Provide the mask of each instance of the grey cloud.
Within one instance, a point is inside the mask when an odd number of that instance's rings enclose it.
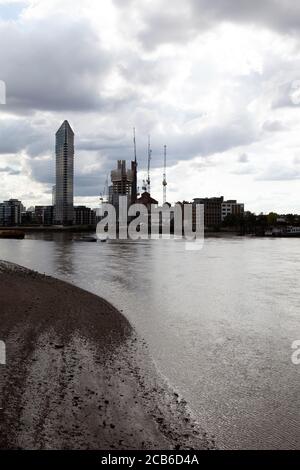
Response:
[[[273,100],[272,105],[272,109],[287,107],[300,107],[300,87],[298,90],[294,88],[295,79],[280,85],[277,89],[276,95]]]
[[[248,163],[249,159],[248,155],[244,153],[240,155],[238,159],[238,162],[243,163]]]
[[[6,109],[22,114],[32,112],[28,120],[1,121],[0,134],[0,153],[17,153],[25,150],[32,159],[28,163],[33,179],[48,185],[53,184],[55,168],[54,153],[54,134],[62,118],[72,119],[76,112],[76,159],[84,160],[83,152],[88,152],[97,159],[99,155],[105,162],[97,174],[86,174],[84,169],[77,170],[75,182],[76,195],[97,195],[103,186],[106,175],[116,165],[116,160],[121,158],[129,161],[133,156],[131,129],[134,124],[138,127],[137,134],[139,170],[145,170],[147,155],[147,132],[151,133],[153,153],[152,167],[162,167],[164,143],[168,144],[168,165],[199,156],[206,157],[217,152],[221,153],[239,146],[249,144],[262,137],[246,110],[242,116],[237,111],[235,120],[223,123],[222,116],[218,125],[210,125],[193,134],[184,131],[185,120],[184,115],[190,111],[181,109],[174,96],[174,106],[167,106],[156,98],[155,87],[164,88],[172,78],[172,63],[166,58],[154,60],[121,48],[120,54],[110,50],[109,55],[102,47],[90,24],[83,20],[73,21],[72,14],[66,19],[57,17],[42,21],[30,20],[30,24],[0,24],[0,40],[5,39],[6,47],[0,50],[1,78],[7,82],[8,98]],[[270,2],[260,2],[206,1],[164,2],[164,7],[147,15],[146,2],[131,0],[114,0],[118,8],[133,8],[140,12],[141,20],[137,29],[139,38],[149,50],[160,43],[183,41],[223,21],[250,21],[261,12],[260,25],[266,18],[266,9]],[[121,86],[110,99],[100,95],[101,85],[113,66],[127,85]],[[261,76],[242,78],[254,97],[258,91],[252,84],[255,78],[260,84]],[[56,129],[52,128],[46,120],[54,120],[58,116]],[[200,120],[205,117],[200,109],[194,116]],[[181,128],[180,135],[171,130],[177,126]],[[35,119],[35,110],[47,111],[52,113],[39,113]],[[151,87],[149,91],[143,95],[143,87]],[[276,125],[268,123],[269,131]],[[48,155],[48,159],[33,158]],[[268,69],[269,77],[275,72]],[[278,11],[274,8],[275,17]],[[90,129],[86,129],[86,121]]]
[[[7,166],[3,168],[0,168],[0,173],[7,173],[8,175],[15,176],[20,174],[21,173],[20,171],[8,166]]]
[[[142,86],[152,86],[156,84],[162,87],[169,82],[173,64],[171,60],[166,57],[163,62],[152,59],[143,59],[142,57],[134,56],[126,57],[126,61],[120,61],[118,67],[119,73],[130,83],[137,83]]]
[[[276,120],[272,121],[268,120],[264,122],[263,126],[263,130],[267,131],[268,132],[278,132],[286,130],[286,126],[280,121]]]
[[[29,162],[29,169],[31,173],[32,178],[37,181],[41,183],[49,184],[54,185],[55,183],[55,158],[45,158],[43,159],[35,159]]]
[[[209,156],[205,158],[201,158],[201,160],[196,162],[193,162],[192,164],[192,168],[196,171],[201,172],[207,170],[207,168],[210,168],[215,166],[218,164],[214,161],[210,160]]]
[[[106,131],[102,128],[101,132],[90,132],[83,136],[78,134],[76,145],[76,149],[81,150],[97,151],[114,149],[118,149],[127,148],[128,144],[126,133],[121,130],[113,131],[115,130]]]
[[[185,8],[181,8],[180,14],[174,7],[174,3],[165,4],[164,9],[144,16],[145,26],[138,36],[142,44],[148,49],[152,49],[159,44],[169,43],[176,43],[185,42],[193,37],[198,32],[194,24],[188,3],[182,2],[185,4]]]
[[[208,0],[191,0],[194,13],[198,14],[200,18],[205,17],[209,23],[224,21],[233,22],[241,22],[251,24],[262,25],[272,29],[288,32],[300,31],[300,5],[293,0],[250,0],[238,0],[216,0],[212,2]]]
[[[289,181],[296,180],[300,179],[300,171],[298,168],[294,167],[294,168],[276,165],[271,166],[267,169],[261,174],[256,177],[256,180],[263,181]]]
[[[134,1],[131,5],[139,11],[145,27],[139,32],[138,36],[144,46],[149,50],[160,44],[186,41],[224,22],[239,23],[245,23],[262,27],[285,33],[300,34],[300,5],[293,0],[238,0],[187,0],[183,3],[179,0],[173,2],[165,3],[163,9],[160,3],[154,11],[149,3],[137,5]]]
[[[0,154],[13,154],[17,153],[23,149],[26,148],[27,144],[31,142],[34,137],[34,133],[30,125],[20,118],[16,120],[2,120],[0,128]]]
[[[256,171],[254,167],[248,164],[247,165],[243,165],[243,166],[237,169],[232,171],[231,173],[235,175],[243,176],[244,175],[250,175],[256,173]]]
[[[198,133],[191,136],[187,135],[170,140],[169,150],[174,159],[188,159],[199,155],[206,156],[211,154],[224,152],[232,148],[251,143],[258,139],[258,132],[251,120],[241,116],[235,118],[237,119],[223,125],[217,125],[208,127]]]
[[[28,152],[29,155],[36,156],[50,149],[53,138],[50,133],[47,132],[47,129],[37,127],[21,118],[22,119],[6,119],[1,121],[0,132],[0,154],[17,154],[23,150]]]
[[[76,196],[95,196],[99,195],[103,188],[105,183],[105,179],[102,173],[92,175],[77,175],[75,178],[74,190]]]
[[[207,157],[215,153],[221,153],[233,148],[251,143],[259,138],[259,131],[248,116],[237,116],[232,121],[218,125],[211,125],[202,129],[197,133],[192,134],[184,131],[179,135],[167,130],[163,133],[154,131],[151,135],[152,159],[151,164],[153,168],[162,166],[163,158],[163,145],[167,144],[168,161],[168,165],[172,165],[181,160],[189,160],[198,156]],[[133,150],[132,137],[128,135],[116,145],[108,147],[105,153],[107,157],[107,163],[111,168],[115,166],[116,160],[120,158],[130,161],[133,156]],[[145,170],[147,163],[147,135],[141,134],[137,131],[137,149],[139,169]]]
[[[224,152],[229,149],[241,145],[253,142],[258,137],[258,132],[251,121],[240,116],[238,119],[228,123],[223,126],[212,126],[205,129],[196,134],[191,135],[187,134],[176,136],[171,133],[163,135],[154,133],[151,137],[151,146],[153,151],[151,164],[153,168],[162,167],[163,161],[163,145],[166,143],[168,147],[168,165],[171,166],[175,164],[180,160],[188,160],[198,156],[203,156],[203,161],[199,164],[201,168],[213,165],[209,160],[209,155],[219,152]],[[76,195],[87,196],[96,196],[104,185],[105,175],[109,173],[115,167],[117,159],[125,159],[129,163],[133,156],[132,137],[128,135],[113,145],[108,145],[105,150],[105,161],[98,175],[90,175],[78,174],[75,180],[76,190]],[[138,171],[145,171],[147,164],[147,136],[137,133],[138,147],[137,146],[138,160]],[[98,146],[96,142],[95,148],[98,150]]]
[[[46,20],[32,21],[28,26],[19,22],[13,23],[0,23],[0,42],[7,45],[0,50],[1,78],[6,82],[7,92],[7,103],[6,110],[64,110],[84,111],[98,109],[105,101],[100,94],[101,81],[104,79],[112,64],[112,58],[102,47],[89,22],[82,20],[65,19],[55,16]]]
[[[110,162],[104,165],[101,171],[97,169],[87,174],[84,169],[76,168],[76,160],[75,163],[74,192],[75,196],[95,196],[99,195],[103,188],[105,183],[106,175],[115,163]],[[55,184],[55,157],[51,158],[34,159],[29,162],[29,168],[31,173],[31,177],[36,181],[42,183],[51,187],[51,186]],[[49,192],[50,188],[48,188]]]
[[[258,138],[259,133],[250,118],[246,116],[239,116],[234,120],[220,125],[210,126],[194,134],[183,133],[179,136],[167,131],[163,134],[153,131],[152,140],[153,158],[151,163],[153,168],[161,167],[163,160],[163,145],[168,144],[168,166],[175,164],[180,160],[187,160],[199,156],[206,157],[215,153],[222,152],[241,145],[250,143]],[[133,157],[132,130],[127,128],[127,135],[121,131],[112,131],[111,135],[104,130],[99,134],[80,134],[80,128],[73,127],[76,135],[75,146],[75,167],[76,175],[75,182],[77,195],[98,195],[106,177],[115,166],[118,159],[124,159],[129,162]],[[27,165],[33,179],[46,185],[54,184],[55,167],[54,134],[59,125],[52,129],[52,125],[46,126],[42,119],[37,126],[26,123],[24,119],[6,121],[0,129],[0,152],[18,154],[21,150],[25,150],[31,158],[27,160]],[[138,165],[139,171],[145,170],[147,165],[147,136],[137,130],[137,141]],[[87,166],[84,162],[86,154],[89,158],[89,164],[93,170],[87,175]]]
[[[125,144],[120,142],[119,143],[115,143],[94,139],[96,140],[88,139],[81,139],[76,146],[77,149],[84,150],[96,151],[103,150],[116,150],[119,152],[123,152],[129,147]]]

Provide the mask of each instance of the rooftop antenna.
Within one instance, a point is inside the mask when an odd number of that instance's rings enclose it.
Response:
[[[166,194],[167,186],[166,173],[166,169],[167,151],[167,147],[168,146],[164,145],[164,165],[163,182],[162,181],[163,188],[163,204],[167,203],[166,202]]]
[[[151,186],[150,181],[150,170],[151,160],[152,152],[150,140],[150,134],[148,137],[148,164],[147,181],[146,179],[147,187],[147,191],[150,195]]]

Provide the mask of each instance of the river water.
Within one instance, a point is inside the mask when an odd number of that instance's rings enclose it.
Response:
[[[293,365],[291,343],[300,338],[300,240],[238,237],[207,238],[202,251],[187,251],[183,241],[154,240],[133,242],[84,243],[73,241],[71,235],[42,233],[23,240],[0,240],[0,259],[8,260],[73,283],[104,297],[122,311],[146,342],[159,370],[187,401],[208,433],[215,436],[218,448],[300,448],[300,366]]]

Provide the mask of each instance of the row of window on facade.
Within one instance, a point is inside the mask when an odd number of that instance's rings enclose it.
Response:
[[[14,199],[0,203],[0,226],[35,225],[51,225],[55,224],[55,210],[54,206],[39,206],[31,207],[26,211],[21,201]],[[207,227],[220,225],[228,215],[242,215],[244,212],[244,204],[239,203],[235,200],[224,201],[224,197],[217,197],[213,198],[194,198],[192,205],[201,204],[204,206],[204,223]],[[97,221],[96,211],[84,206],[75,206],[73,210],[73,221],[74,225],[95,225]],[[157,201],[152,198],[149,194],[145,192],[136,201],[145,205],[150,209],[151,204],[157,205]]]
[[[39,206],[31,207],[26,210],[21,201],[15,199],[11,199],[0,204],[0,226],[36,225],[53,225],[55,222],[55,210],[54,206]],[[96,211],[84,206],[75,206],[73,210],[74,225],[96,225]]]

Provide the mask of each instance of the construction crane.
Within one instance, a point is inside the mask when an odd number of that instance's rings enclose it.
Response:
[[[136,137],[135,126],[133,129],[133,136],[134,156],[134,161],[132,161],[131,165],[131,169],[133,174],[132,189],[131,199],[133,204],[136,203],[137,198],[139,194],[137,184],[137,165],[138,167],[137,160],[137,154],[136,141]]]
[[[146,181],[147,185],[147,191],[150,195],[151,186],[150,181],[150,172],[151,160],[152,152],[150,140],[150,134],[148,137],[148,164],[147,179]]]
[[[147,191],[147,185],[146,180],[143,180],[142,189],[142,191],[145,191],[143,192]]]
[[[103,190],[100,194],[100,204],[108,202],[109,196],[108,179],[108,174],[105,181],[105,184]]]
[[[136,143],[136,139],[135,126],[133,129],[133,136],[134,152],[134,160],[136,164],[137,162],[137,154]]]
[[[162,183],[163,187],[163,204],[167,203],[166,202],[166,197],[167,185],[166,174],[166,170],[167,152],[167,147],[168,146],[164,145],[164,166],[163,179]]]

